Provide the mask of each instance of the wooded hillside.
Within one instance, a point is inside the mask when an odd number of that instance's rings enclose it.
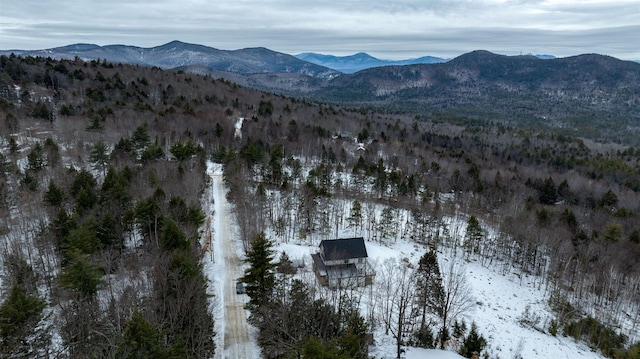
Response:
[[[614,323],[622,308],[616,302],[638,306],[640,242],[640,149],[520,128],[444,113],[410,117],[315,103],[242,88],[226,80],[146,67],[107,63],[0,56],[0,229],[3,272],[0,313],[20,313],[20,318],[0,329],[0,353],[79,357],[124,357],[142,352],[154,357],[205,357],[214,352],[212,318],[207,309],[206,286],[199,261],[203,253],[200,240],[204,214],[200,208],[207,158],[225,164],[225,175],[247,250],[259,233],[269,226],[284,239],[330,235],[343,199],[385,205],[390,226],[371,228],[372,237],[379,239],[393,231],[397,211],[408,211],[415,240],[431,244],[445,239],[443,233],[433,230],[442,216],[471,215],[500,232],[502,241],[488,241],[464,249],[471,255],[504,262],[549,278],[565,299],[577,304],[589,293],[611,309],[604,319]],[[239,134],[234,127],[240,118],[245,118]],[[377,221],[353,225],[373,226]]]

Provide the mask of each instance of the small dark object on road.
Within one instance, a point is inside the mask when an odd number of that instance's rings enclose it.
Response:
[[[239,294],[244,294],[245,292],[245,288],[243,283],[242,282],[238,282],[237,284],[236,282],[236,293]]]

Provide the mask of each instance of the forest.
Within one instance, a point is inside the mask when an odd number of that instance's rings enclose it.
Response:
[[[62,60],[0,56],[0,220],[2,282],[0,352],[7,356],[88,358],[140,358],[212,357],[215,351],[213,326],[200,259],[205,251],[200,241],[205,217],[200,200],[208,180],[205,174],[207,160],[222,163],[246,253],[263,250],[267,273],[276,272],[276,260],[263,239],[265,231],[283,241],[317,242],[335,236],[342,227],[377,243],[409,238],[434,250],[455,250],[488,265],[504,266],[539,276],[549,290],[549,302],[557,311],[556,331],[592,342],[606,357],[638,358],[637,332],[640,315],[640,225],[640,148],[573,137],[560,132],[523,128],[447,113],[406,113],[341,106],[251,90],[225,80],[181,72],[101,61]],[[344,299],[335,304],[314,298],[303,282],[284,286],[275,280],[268,293],[251,291],[252,321],[261,329],[259,340],[266,357],[278,358],[323,351],[334,357],[366,356],[365,342],[367,319]],[[288,317],[312,312],[324,316],[331,327],[311,328],[288,341],[275,341],[264,323],[264,309]],[[466,333],[445,317],[441,326],[414,325],[412,340],[431,347],[443,343],[446,332]],[[436,317],[444,315],[440,301],[429,309]],[[467,228],[451,227],[451,218],[460,218]],[[241,134],[234,126],[244,118]],[[286,308],[308,309],[284,314]]]

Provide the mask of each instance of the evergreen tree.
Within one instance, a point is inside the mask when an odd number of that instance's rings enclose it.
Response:
[[[51,181],[50,179],[48,189],[44,196],[44,201],[48,204],[52,206],[57,206],[61,205],[64,199],[64,192],[60,188],[56,186],[52,179]]]
[[[452,332],[453,337],[458,338],[462,338],[464,335],[467,329],[466,324],[463,320],[459,322],[456,320],[454,323],[453,330],[453,334]]]
[[[214,132],[216,136],[218,138],[222,136],[223,132],[223,130],[222,126],[218,123],[217,122],[215,128]]]
[[[27,156],[27,169],[34,171],[38,171],[43,169],[47,165],[43,155],[43,149],[41,145],[37,143]]]
[[[104,247],[110,247],[121,248],[124,246],[123,241],[122,231],[120,223],[114,219],[109,213],[104,215],[95,229],[96,231],[96,236],[100,242]]]
[[[341,354],[339,349],[334,342],[323,343],[322,341],[315,337],[310,337],[302,344],[303,352],[302,358],[327,359],[349,359],[350,357],[345,354]]]
[[[61,244],[61,248],[65,257],[65,259],[68,258],[69,253],[77,250],[84,254],[91,254],[102,247],[96,232],[96,226],[93,220],[88,220],[79,227],[70,231],[67,236],[64,237]]]
[[[27,170],[29,171],[25,171],[24,177],[22,178],[20,182],[22,186],[30,191],[35,192],[38,190],[38,180],[33,173],[33,171]]]
[[[380,237],[383,239],[393,239],[397,236],[397,231],[396,233],[398,217],[395,209],[391,207],[385,207],[382,212],[380,217],[379,226]]]
[[[484,236],[483,229],[482,229],[478,220],[473,214],[468,220],[466,229],[465,242],[464,244],[468,254],[473,253],[478,253],[479,251],[481,241]]]
[[[170,251],[176,249],[181,249],[185,250],[189,248],[190,244],[185,234],[179,227],[176,222],[169,218],[164,218],[160,236],[160,245],[163,250]]]
[[[140,159],[142,163],[146,164],[152,161],[158,160],[164,156],[164,152],[160,146],[157,143],[150,146],[149,146],[143,151]]]
[[[98,200],[98,197],[95,188],[97,182],[93,176],[89,171],[82,169],[80,172],[76,173],[72,182],[70,191],[76,202],[75,209],[77,213],[82,214],[86,211],[94,207]]]
[[[361,225],[362,221],[362,206],[360,202],[356,199],[355,199],[352,204],[349,217],[347,219],[349,228],[354,228],[354,234]]]
[[[59,278],[62,286],[80,294],[86,299],[92,300],[95,296],[99,288],[103,283],[101,278],[103,273],[102,269],[97,265],[90,262],[87,255],[76,249],[72,251],[68,254],[70,258],[69,262],[64,268]]]
[[[553,179],[549,177],[543,182],[538,190],[539,194],[539,202],[546,205],[554,205],[557,200],[557,190]]]
[[[362,316],[357,312],[351,313],[351,315],[345,332],[339,340],[339,342],[341,349],[341,353],[349,358],[360,359],[364,359],[368,358],[368,351],[367,336],[368,326]]]
[[[117,206],[121,210],[129,206],[131,200],[131,196],[128,192],[130,182],[127,176],[129,171],[128,167],[119,172],[110,166],[107,171],[100,192],[100,202],[104,204],[111,203]]]
[[[278,273],[289,274],[293,274],[297,271],[296,270],[293,266],[293,264],[288,255],[283,251],[278,261],[277,266],[277,271]]]
[[[247,253],[247,257],[246,261],[250,266],[246,271],[240,282],[246,283],[246,290],[247,294],[250,298],[249,307],[255,309],[270,300],[273,289],[275,285],[275,277],[274,270],[276,266],[274,262],[274,252],[272,249],[272,243],[267,239],[265,234],[261,231],[252,243],[250,249]]]
[[[575,234],[578,229],[578,222],[577,218],[572,210],[565,208],[563,212],[561,213],[560,218],[564,221],[574,234]]]
[[[188,139],[186,143],[178,142],[171,146],[170,153],[179,161],[183,161],[190,158],[192,156],[203,152],[204,150],[200,145],[196,145],[191,139]]]
[[[215,334],[213,330],[214,322],[208,308],[207,281],[202,272],[202,266],[192,251],[174,250],[170,256],[164,256],[167,260],[160,273],[156,276],[154,284],[154,308],[159,328],[165,337],[164,342],[173,345],[184,345],[189,358],[208,358],[212,356],[215,346],[212,339]]]
[[[154,358],[158,359],[181,358],[186,358],[187,356],[184,346],[179,343],[175,344],[170,347],[165,346],[163,337],[159,331],[148,321],[140,311],[135,310],[131,318],[127,323],[124,332],[123,339],[118,348],[117,357],[122,358],[131,359]]]
[[[145,122],[145,124],[138,126],[134,132],[131,137],[131,143],[136,149],[141,150],[148,146],[150,142],[150,137],[147,130],[148,126]]]
[[[61,158],[59,146],[55,142],[50,136],[45,140],[44,147],[44,152],[45,158],[47,165],[53,167],[57,167],[57,164],[60,163]]]
[[[420,258],[416,274],[417,300],[422,312],[421,321],[421,327],[427,326],[426,319],[427,313],[440,314],[440,306],[443,300],[444,295],[444,291],[442,283],[442,277],[440,271],[436,253],[432,250],[427,252]]]
[[[459,353],[466,358],[469,358],[475,353],[481,354],[479,353],[486,347],[487,343],[485,339],[477,332],[477,325],[473,321],[469,334],[465,337],[461,347]]]
[[[268,168],[269,172],[267,176],[267,179],[270,184],[277,185],[279,186],[283,180],[282,161],[284,158],[284,151],[282,145],[276,145],[272,150],[270,154],[270,158]]]
[[[158,225],[161,218],[161,210],[159,205],[155,198],[150,197],[148,198],[139,200],[135,206],[134,213],[135,221],[140,231],[147,240],[150,240],[155,237],[157,241],[156,233],[158,229]]]
[[[12,286],[8,296],[0,307],[0,356],[11,353],[18,344],[26,340],[27,335],[32,331],[39,320],[43,309],[45,308],[45,301],[35,296],[28,295],[21,286],[16,284]]]
[[[57,245],[61,245],[64,239],[72,230],[77,228],[78,226],[74,218],[69,215],[65,209],[60,208],[56,216],[50,224],[49,226],[55,238]]]
[[[436,347],[436,341],[430,327],[426,325],[420,327],[417,331],[413,333],[413,345],[421,348],[425,348],[432,349]]]
[[[99,169],[105,176],[105,171],[110,157],[108,151],[108,146],[104,142],[100,141],[95,144],[89,155],[89,159],[93,165],[93,169]]]
[[[617,206],[618,202],[618,198],[616,194],[611,190],[608,190],[602,197],[598,203],[601,207],[608,208],[614,207]]]

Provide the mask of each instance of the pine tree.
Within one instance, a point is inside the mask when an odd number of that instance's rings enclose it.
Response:
[[[130,182],[127,176],[129,170],[128,166],[119,172],[110,166],[107,171],[100,192],[100,202],[103,204],[111,204],[115,205],[117,209],[122,210],[125,208],[129,207],[131,200],[131,196],[128,192]]]
[[[65,258],[65,260],[69,258],[71,252],[78,251],[83,254],[91,254],[101,248],[102,246],[97,236],[96,226],[93,220],[88,220],[77,228],[70,230],[68,234],[63,239],[61,243],[61,248]]]
[[[540,203],[547,205],[553,205],[557,200],[557,190],[553,179],[549,177],[543,182],[538,190],[539,194],[539,198],[538,199]]]
[[[463,320],[459,322],[456,320],[454,323],[453,330],[453,334],[452,332],[453,337],[458,338],[462,338],[467,329],[466,324]]]
[[[339,340],[339,343],[341,348],[341,352],[349,358],[362,359],[368,358],[368,349],[366,337],[368,329],[368,326],[362,316],[355,311],[350,317],[347,327],[345,332]]]
[[[131,137],[131,142],[136,149],[140,150],[144,148],[149,145],[150,141],[150,137],[147,130],[148,126],[145,122],[145,124],[138,126],[134,132]]]
[[[188,357],[184,346],[177,343],[170,347],[166,347],[163,342],[163,338],[161,334],[143,315],[140,311],[135,310],[124,331],[123,339],[118,348],[117,356],[121,358],[131,359],[146,358],[155,358],[159,359],[170,358],[184,358]]]
[[[469,334],[465,338],[461,347],[459,353],[466,358],[470,358],[474,352],[479,354],[483,350],[487,344],[486,340],[477,332],[477,325],[473,321]]]
[[[341,354],[339,350],[334,342],[323,343],[322,341],[315,337],[310,337],[302,344],[303,353],[302,357],[306,358],[323,359],[346,359],[351,358],[347,355]]]
[[[61,205],[64,199],[64,192],[60,188],[56,186],[52,179],[51,181],[50,179],[48,189],[44,196],[44,201],[48,204],[52,206],[57,206]]]
[[[355,199],[352,204],[349,217],[347,219],[349,228],[354,228],[354,234],[361,225],[362,221],[362,206],[360,202],[356,199]]]
[[[444,291],[442,283],[442,279],[435,251],[428,251],[420,258],[416,274],[417,286],[417,300],[422,312],[421,323],[421,327],[426,327],[426,316],[428,312],[436,314],[440,312],[440,305],[444,296]]]
[[[614,207],[616,207],[618,203],[618,198],[616,194],[612,191],[608,190],[602,197],[598,203],[601,207],[609,208]]]
[[[473,214],[468,220],[466,229],[465,242],[464,244],[468,255],[471,253],[478,253],[479,251],[480,242],[484,236],[483,229],[482,229],[478,220]]]
[[[277,267],[277,271],[278,273],[289,274],[295,274],[296,270],[293,266],[293,264],[286,253],[286,252],[283,251],[278,261]]]
[[[25,340],[27,335],[33,331],[35,325],[38,321],[45,306],[44,300],[27,294],[20,285],[13,285],[7,298],[0,306],[0,353],[6,354],[11,353],[16,345]]]
[[[93,165],[93,169],[99,169],[105,176],[105,171],[110,157],[108,152],[109,150],[108,146],[104,142],[100,141],[95,144],[89,155],[89,159]]]
[[[267,239],[265,234],[261,231],[252,243],[250,249],[247,253],[247,257],[246,261],[251,266],[245,270],[245,274],[240,281],[246,284],[246,290],[247,294],[250,298],[249,307],[254,309],[259,307],[270,299],[275,283],[275,277],[274,270],[276,266],[274,262],[274,252],[272,249],[272,243]]]
[[[80,294],[86,299],[92,300],[95,296],[99,288],[103,283],[101,278],[103,273],[102,269],[97,265],[90,262],[87,255],[76,249],[67,254],[69,257],[69,262],[64,268],[59,278],[62,286]]]
[[[164,218],[160,236],[160,245],[163,250],[169,251],[177,249],[181,249],[186,250],[189,248],[190,244],[185,234],[179,227],[176,222],[169,218]]]
[[[425,325],[420,327],[417,331],[413,333],[413,345],[422,348],[426,348],[431,349],[435,348],[436,344],[436,340],[429,326]]]
[[[46,166],[46,162],[43,155],[43,149],[41,145],[37,143],[27,156],[28,164],[27,162],[27,167],[29,170],[36,171],[42,170]]]

